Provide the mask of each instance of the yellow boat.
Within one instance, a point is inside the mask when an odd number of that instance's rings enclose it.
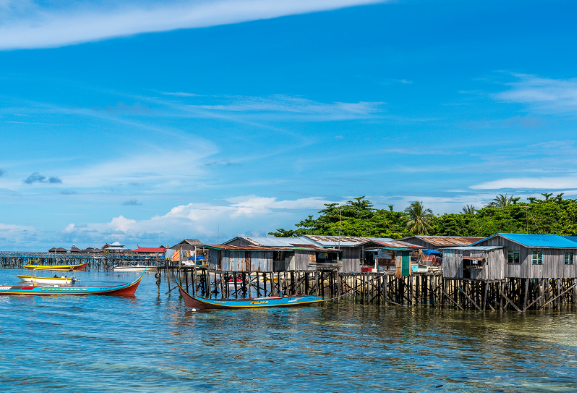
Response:
[[[39,277],[35,276],[17,275],[23,282],[30,282],[36,284],[71,284],[77,281],[73,276],[72,278],[61,276],[63,277]]]
[[[35,264],[24,265],[23,267],[28,269],[45,270],[67,270],[65,271],[72,270],[85,270],[85,269],[88,264],[89,263],[83,263],[85,264],[67,265],[33,265]]]

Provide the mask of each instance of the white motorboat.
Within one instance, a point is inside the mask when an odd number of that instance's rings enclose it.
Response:
[[[21,279],[21,281],[25,282],[29,282],[39,284],[57,284],[61,285],[72,284],[78,281],[75,277],[68,277],[64,276],[58,277],[40,277],[24,275],[17,275],[17,277]]]
[[[114,272],[141,272],[147,269],[147,272],[156,272],[158,267],[154,266],[133,265],[131,266],[114,266],[113,269]]]

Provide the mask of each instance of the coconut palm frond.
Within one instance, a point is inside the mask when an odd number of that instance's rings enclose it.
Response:
[[[425,208],[422,202],[414,201],[410,206],[405,209],[406,217],[406,228],[412,233],[421,235],[428,234],[428,231],[431,227],[431,222],[434,216],[431,210]]]

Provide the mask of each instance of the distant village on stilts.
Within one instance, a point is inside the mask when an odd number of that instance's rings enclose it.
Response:
[[[522,312],[527,310],[572,307],[577,303],[577,272],[574,261],[577,250],[577,237],[537,234],[498,233],[485,238],[454,236],[410,236],[397,240],[389,238],[305,235],[294,237],[261,237],[237,236],[221,244],[205,244],[195,239],[185,239],[173,246],[142,247],[132,250],[119,243],[107,244],[100,248],[53,248],[45,252],[0,251],[0,263],[5,268],[16,268],[35,263],[43,265],[86,264],[88,270],[113,270],[134,266],[145,267],[156,274],[159,295],[163,286],[161,278],[165,277],[168,293],[174,288],[174,277],[187,290],[209,299],[273,296],[284,294],[316,295],[335,302],[350,301],[366,304],[400,307],[418,306],[482,311],[511,310]]]

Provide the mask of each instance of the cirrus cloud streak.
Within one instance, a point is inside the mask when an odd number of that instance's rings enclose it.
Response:
[[[0,24],[0,50],[31,48],[56,47],[151,32],[158,32],[189,28],[197,28],[274,18],[283,16],[323,11],[368,4],[383,2],[383,0],[255,0],[232,0],[204,1],[184,1],[160,2],[155,4],[131,3],[123,5],[72,2],[71,5],[60,5],[57,11],[50,11],[38,3],[26,2],[25,6],[13,7],[5,6],[2,14],[4,23]]]

